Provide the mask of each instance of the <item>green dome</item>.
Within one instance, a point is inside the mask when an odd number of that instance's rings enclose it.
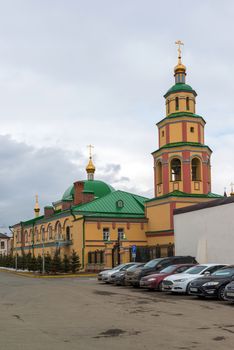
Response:
[[[167,97],[169,94],[180,91],[183,91],[187,92],[187,91],[191,92],[196,96],[197,94],[196,93],[190,85],[182,83],[177,83],[171,87],[164,96],[165,97]]]
[[[96,180],[84,180],[84,191],[89,192],[93,192],[95,197],[100,198],[110,193],[115,191],[115,189],[111,186],[102,181]],[[62,199],[63,200],[73,200],[74,194],[74,185],[71,185],[64,193]]]

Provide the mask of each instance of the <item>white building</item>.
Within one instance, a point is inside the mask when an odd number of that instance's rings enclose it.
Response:
[[[10,236],[9,238],[6,234],[0,233],[0,255],[7,255],[9,253],[10,249]]]
[[[215,200],[211,202],[207,202],[175,210],[174,215],[175,243],[175,255],[191,255],[197,258],[198,262],[203,263],[207,262],[212,263],[221,263],[234,264],[234,197],[232,196]]]

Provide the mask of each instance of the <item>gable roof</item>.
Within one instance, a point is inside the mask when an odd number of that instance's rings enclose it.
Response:
[[[145,217],[144,210],[144,203],[148,198],[140,196],[130,193],[123,191],[118,190],[111,193],[102,198],[97,199],[85,204],[77,205],[79,206],[72,207],[72,211],[76,214],[81,214],[85,216],[106,217],[128,217],[143,218]],[[118,208],[117,202],[119,201],[123,201],[123,206]]]

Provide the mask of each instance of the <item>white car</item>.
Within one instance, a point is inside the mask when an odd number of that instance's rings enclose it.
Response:
[[[197,265],[189,269],[184,273],[177,274],[171,275],[165,278],[162,283],[162,289],[163,291],[167,291],[175,293],[188,293],[188,291],[189,283],[195,279],[199,277],[206,276],[207,274],[211,274],[217,270],[225,266],[225,264],[200,264],[202,265]]]
[[[126,270],[128,267],[133,265],[135,263],[124,263],[126,264],[122,264],[117,266],[111,270],[103,271],[102,274],[102,281],[108,283],[112,282],[111,281],[111,275],[117,273],[117,272]]]

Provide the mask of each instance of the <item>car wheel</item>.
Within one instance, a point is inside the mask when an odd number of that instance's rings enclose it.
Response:
[[[221,286],[218,291],[218,299],[224,301],[225,299],[224,294],[225,286]]]
[[[187,285],[185,294],[188,295],[189,295],[189,291],[190,283],[187,284],[189,285]]]
[[[161,281],[158,286],[158,291],[162,292],[162,281]]]

